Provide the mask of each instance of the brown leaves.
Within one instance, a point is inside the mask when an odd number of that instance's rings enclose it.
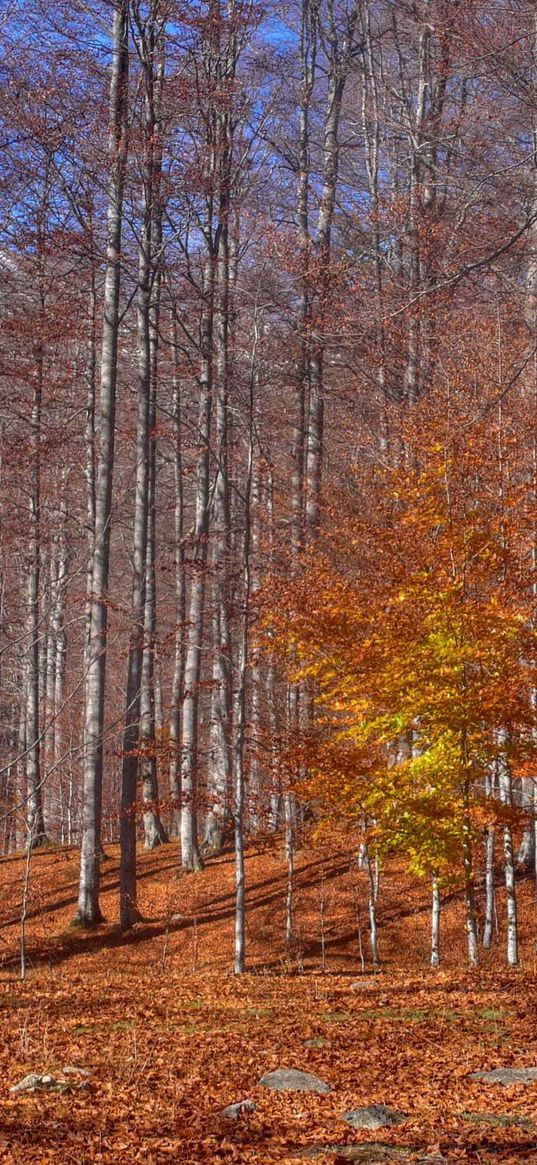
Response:
[[[285,961],[283,938],[285,871],[279,858],[268,854],[248,857],[250,974],[239,980],[228,972],[232,942],[233,862],[228,856],[215,861],[199,877],[177,881],[175,849],[140,856],[142,908],[149,921],[126,943],[111,921],[92,936],[64,932],[72,912],[77,856],[35,855],[36,911],[29,924],[30,974],[23,985],[5,958],[0,988],[4,1041],[0,1049],[2,1133],[0,1160],[13,1165],[88,1163],[134,1165],[188,1164],[291,1165],[315,1146],[326,1145],[327,1154],[313,1159],[333,1162],[338,1145],[364,1145],[379,1139],[418,1158],[440,1149],[449,1162],[507,1160],[514,1139],[520,1161],[535,1139],[532,1129],[473,1125],[463,1118],[465,1112],[516,1113],[537,1120],[537,1085],[507,1090],[470,1080],[471,1071],[507,1064],[530,1065],[537,1026],[534,1010],[535,981],[531,970],[509,974],[493,962],[474,976],[459,971],[464,944],[462,904],[456,896],[444,908],[446,971],[433,975],[425,968],[429,934],[428,901],[398,867],[386,869],[379,908],[380,945],[387,964],[382,974],[360,976],[356,910],[366,906],[365,889],[343,850],[331,850],[324,839],[323,850],[300,854],[295,887],[300,966]],[[30,1071],[59,1074],[65,1064],[92,1070],[90,1092],[9,1097],[8,1087]],[[295,1067],[330,1080],[334,1090],[326,1096],[268,1093],[257,1085],[263,1073],[279,1067]],[[410,1114],[405,1125],[379,1134],[348,1129],[339,1119],[346,1110],[373,1103],[388,1104]],[[0,863],[4,910],[6,953],[16,959],[18,862]],[[530,882],[520,887],[522,948],[532,950],[534,923]],[[113,849],[104,869],[104,911],[114,920],[118,855]],[[247,1097],[258,1109],[230,1128],[218,1115],[226,1105]],[[319,885],[323,877],[328,973],[322,973],[319,940]],[[192,927],[196,919],[199,942],[199,971],[192,975]],[[180,905],[180,922],[169,923],[169,902],[175,894]],[[168,925],[168,954],[163,964],[162,951]]]

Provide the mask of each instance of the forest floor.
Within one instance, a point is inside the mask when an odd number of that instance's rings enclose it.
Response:
[[[365,874],[352,868],[348,853],[310,850],[299,855],[295,892],[296,946],[288,955],[283,944],[286,879],[281,855],[266,848],[248,854],[248,973],[238,979],[232,973],[234,859],[230,853],[212,861],[200,875],[178,876],[175,843],[140,857],[140,907],[146,920],[127,938],[117,928],[118,853],[112,846],[103,865],[105,924],[90,934],[69,928],[76,907],[77,853],[53,848],[32,857],[27,979],[19,981],[19,932],[24,860],[15,856],[0,860],[0,1002],[2,1025],[0,1056],[0,1161],[38,1165],[90,1165],[245,1163],[249,1165],[302,1162],[456,1162],[537,1164],[537,1083],[504,1086],[471,1079],[473,1070],[537,1065],[537,968],[534,894],[530,878],[519,884],[522,964],[512,972],[504,966],[501,926],[497,947],[474,973],[464,970],[463,905],[454,893],[443,914],[444,967],[435,973],[428,968],[429,889],[405,878],[396,866],[384,874],[379,905],[380,974],[362,966],[360,940],[367,961]],[[272,1092],[259,1085],[260,1076],[275,1068],[297,1068],[315,1074],[332,1085],[327,1095]],[[378,1132],[353,1130],[340,1120],[344,1111],[373,1103],[385,1103],[409,1115],[404,1124]],[[65,1066],[88,1070],[88,1077],[69,1074],[70,1091],[12,1094],[9,1088],[30,1072],[62,1076]],[[247,1096],[257,1108],[234,1122],[222,1118],[220,1109]]]

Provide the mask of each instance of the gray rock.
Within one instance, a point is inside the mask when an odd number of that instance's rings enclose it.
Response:
[[[78,1067],[70,1065],[62,1067],[62,1073],[67,1076],[68,1075],[79,1075],[85,1077],[89,1077],[91,1074],[90,1070],[86,1069],[82,1067]]]
[[[311,1074],[295,1069],[280,1069],[265,1074],[258,1083],[271,1090],[284,1091],[294,1091],[325,1094],[331,1090],[331,1085]]]
[[[325,1037],[320,1036],[307,1039],[304,1042],[304,1046],[310,1048],[323,1048],[329,1046],[329,1042]]]
[[[225,1118],[231,1120],[237,1120],[244,1114],[256,1111],[256,1106],[254,1102],[248,1099],[244,1099],[244,1100],[234,1103],[228,1106],[221,1111],[220,1115]]]
[[[483,1123],[498,1127],[503,1127],[514,1126],[530,1130],[535,1127],[535,1122],[528,1118],[515,1114],[497,1114],[482,1112],[465,1112],[461,1114],[463,1120],[473,1123]]]
[[[27,1092],[33,1092],[38,1090],[51,1091],[60,1091],[64,1090],[69,1086],[64,1082],[59,1081],[47,1074],[43,1075],[34,1073],[31,1073],[16,1084],[10,1088],[10,1092],[15,1095]]]
[[[398,1165],[407,1161],[410,1156],[417,1165],[448,1165],[447,1159],[440,1155],[419,1155],[419,1150],[414,1146],[409,1148],[370,1141],[359,1145],[315,1144],[297,1152],[298,1157],[308,1159],[314,1159],[321,1156],[334,1155],[334,1165],[348,1161],[357,1162],[361,1165]]]
[[[499,1068],[489,1071],[480,1071],[472,1073],[470,1078],[476,1080],[482,1080],[488,1083],[496,1083],[504,1085],[522,1083],[526,1084],[537,1080],[537,1067],[529,1067],[527,1068]]]
[[[298,1156],[313,1159],[317,1157],[333,1154],[335,1161],[347,1161],[358,1162],[362,1165],[393,1165],[393,1163],[404,1162],[412,1153],[411,1149],[374,1142],[358,1145],[316,1144],[299,1151]]]
[[[11,1086],[10,1091],[13,1094],[29,1091],[34,1091],[39,1085],[42,1078],[37,1074],[31,1073],[20,1081],[15,1085]]]
[[[370,1129],[375,1130],[403,1124],[406,1119],[406,1114],[381,1104],[374,1104],[344,1113],[341,1118],[344,1122],[354,1128]]]

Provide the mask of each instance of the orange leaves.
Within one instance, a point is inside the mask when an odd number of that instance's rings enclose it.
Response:
[[[303,560],[301,572],[287,579],[268,615],[272,647],[287,659],[290,675],[315,685],[319,711],[316,738],[309,743],[307,788],[333,820],[374,821],[375,844],[380,849],[402,848],[415,872],[449,875],[459,868],[465,838],[478,836],[484,820],[504,820],[504,811],[495,799],[483,807],[484,787],[502,756],[513,772],[521,772],[535,758],[535,715],[529,691],[537,686],[536,638],[532,625],[533,605],[532,580],[520,567],[530,556],[527,490],[505,473],[509,450],[500,458],[487,426],[463,427],[431,410],[418,449],[397,466],[360,471],[359,490],[335,496],[329,514],[333,522]]]
[[[297,854],[296,893],[302,965],[286,959],[283,942],[286,872],[280,857],[247,855],[252,972],[239,981],[227,971],[232,940],[233,859],[228,855],[211,864],[198,878],[177,879],[174,851],[140,855],[144,912],[152,921],[125,943],[110,924],[91,936],[73,936],[70,949],[63,948],[78,855],[39,854],[34,858],[49,929],[44,943],[40,917],[30,920],[32,964],[26,984],[14,981],[7,961],[3,967],[0,1000],[4,1038],[0,1050],[2,1076],[0,1160],[8,1165],[63,1165],[68,1162],[133,1165],[244,1163],[275,1165],[304,1161],[315,1146],[384,1142],[422,1159],[437,1144],[450,1163],[478,1160],[483,1165],[507,1161],[515,1143],[519,1161],[530,1159],[536,1131],[468,1121],[464,1114],[482,1112],[537,1120],[537,1086],[500,1090],[470,1079],[471,1072],[505,1063],[530,1064],[537,1033],[534,962],[512,974],[487,965],[473,976],[460,971],[462,905],[455,886],[445,902],[446,970],[433,974],[422,970],[428,939],[428,890],[411,881],[398,863],[386,863],[379,902],[380,944],[385,961],[382,974],[360,973],[358,926],[365,927],[367,892],[348,848],[336,848],[336,831],[325,832],[321,846]],[[29,1070],[56,1070],[66,1063],[91,1068],[91,1093],[36,1095],[14,1100],[7,1088]],[[257,1084],[263,1072],[292,1065],[331,1081],[332,1091],[325,1098],[268,1093]],[[343,1111],[382,1102],[408,1113],[405,1125],[378,1133],[349,1131],[340,1120]],[[529,952],[534,928],[533,894],[530,879],[520,885],[520,923],[525,947]],[[1,899],[11,898],[24,861],[13,856],[0,865]],[[249,1096],[258,1110],[231,1127],[218,1116],[225,1105]],[[104,909],[113,917],[118,854],[112,846],[104,874]],[[171,925],[169,959],[162,965],[167,902],[179,892],[182,921]],[[192,973],[188,921],[197,916],[201,935],[200,970]],[[4,955],[16,953],[17,919],[5,929]],[[321,884],[328,966],[321,971],[320,938]]]

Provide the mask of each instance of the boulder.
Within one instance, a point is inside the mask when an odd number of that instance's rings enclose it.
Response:
[[[306,1072],[294,1069],[280,1069],[265,1074],[258,1082],[265,1088],[278,1091],[293,1091],[326,1094],[331,1090],[331,1086],[319,1078]]]

